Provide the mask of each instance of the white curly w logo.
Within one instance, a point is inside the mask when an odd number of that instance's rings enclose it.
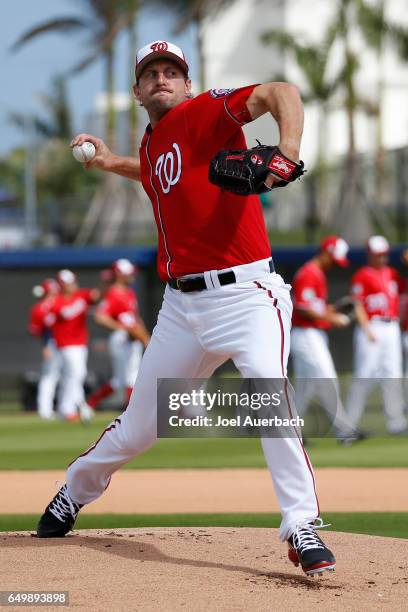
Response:
[[[155,172],[156,176],[158,176],[163,193],[167,194],[170,190],[179,180],[181,175],[182,165],[181,152],[177,143],[173,143],[172,147],[174,148],[175,154],[171,151],[161,154],[156,161]]]

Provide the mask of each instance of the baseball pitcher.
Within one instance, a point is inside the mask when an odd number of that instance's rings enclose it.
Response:
[[[38,525],[38,537],[60,537],[72,528],[80,507],[98,498],[108,486],[112,474],[124,464],[154,444],[157,437],[157,378],[209,378],[219,365],[230,357],[244,378],[285,378],[289,351],[292,307],[289,286],[275,272],[258,194],[276,187],[283,188],[303,173],[303,164],[298,161],[303,124],[303,109],[297,88],[285,83],[251,85],[234,90],[213,89],[193,98],[186,59],[181,49],[168,41],[154,41],[137,52],[134,93],[139,102],[146,108],[150,121],[140,146],[140,160],[114,155],[101,140],[86,133],[74,138],[72,145],[90,141],[96,146],[96,156],[88,164],[141,182],[151,201],[158,229],[158,273],[167,285],[157,323],[143,358],[127,410],[108,427],[95,445],[72,463],[67,471],[67,482],[48,506]],[[290,560],[310,575],[334,569],[335,559],[315,530],[322,525],[316,493],[314,475],[299,432],[294,428],[292,437],[262,439],[262,445],[282,511],[281,539],[288,542]],[[279,146],[248,149],[241,126],[268,113],[277,121],[280,133]],[[294,411],[286,394],[285,404],[288,418]]]

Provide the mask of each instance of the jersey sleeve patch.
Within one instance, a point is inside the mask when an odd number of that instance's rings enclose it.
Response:
[[[351,290],[352,295],[361,295],[363,292],[363,287],[361,283],[356,283],[352,285]]]
[[[305,287],[301,293],[301,299],[304,301],[309,301],[316,297],[316,293],[314,289],[309,287]]]
[[[231,89],[211,89],[209,92],[211,97],[215,99],[225,97],[235,90],[233,88]]]

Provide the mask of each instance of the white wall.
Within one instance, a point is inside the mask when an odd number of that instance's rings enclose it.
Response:
[[[320,40],[326,25],[336,9],[336,0],[237,0],[230,8],[214,19],[208,20],[204,26],[205,52],[207,67],[207,86],[213,88],[236,87],[255,82],[265,82],[284,70],[289,80],[302,87],[302,77],[295,64],[287,57],[283,57],[270,46],[266,47],[259,41],[260,33],[271,28],[285,28],[303,39],[316,42]],[[384,120],[383,135],[386,148],[406,147],[408,140],[408,65],[398,60],[391,46],[384,55],[382,70],[385,86],[384,102],[382,107]],[[355,32],[352,36],[352,45],[359,54],[361,65],[358,78],[358,89],[371,99],[375,99],[379,66],[375,54],[367,49]],[[345,113],[337,108],[331,111],[326,144],[328,157],[333,157],[343,154],[347,148],[347,127]],[[305,128],[302,149],[302,156],[310,167],[315,159],[317,145],[318,107],[309,105],[305,110]],[[356,122],[356,139],[358,151],[367,152],[374,150],[376,140],[374,121],[359,113]],[[253,145],[255,136],[268,143],[276,142],[277,132],[269,118],[265,117],[245,128],[249,144]],[[387,0],[387,17],[396,23],[408,25],[407,0]],[[330,67],[331,72],[337,71],[340,47],[333,57]],[[342,103],[339,99],[337,107]]]

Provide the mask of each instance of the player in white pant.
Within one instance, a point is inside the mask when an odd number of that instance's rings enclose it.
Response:
[[[291,310],[289,288],[278,275],[269,273],[269,262],[265,261],[234,268],[236,275],[248,279],[244,282],[191,295],[167,287],[157,324],[144,356],[128,409],[111,425],[91,452],[87,452],[68,468],[67,479],[70,495],[73,499],[88,503],[96,499],[107,486],[113,472],[136,455],[150,447],[156,440],[157,417],[156,408],[157,378],[208,378],[219,365],[231,358],[244,377],[265,378],[280,378],[285,375],[290,341],[289,337]],[[295,437],[284,439],[264,439],[263,445],[267,462],[270,468],[282,509],[283,516],[281,535],[285,540],[292,526],[305,516],[312,516],[317,514],[317,503],[314,491],[312,472],[309,468],[299,439]],[[245,299],[247,313],[238,337],[230,318],[242,316],[241,299]],[[178,348],[171,354],[167,349],[170,345]],[[272,337],[272,349],[267,345]],[[268,297],[268,291],[272,292],[273,298]]]
[[[132,389],[136,379],[143,353],[144,346],[142,342],[133,340],[129,338],[129,333],[125,330],[117,330],[110,335],[108,342],[109,350],[112,357],[113,367],[113,375],[111,380],[111,384],[114,390],[123,389]]]
[[[52,332],[54,322],[55,318],[51,310],[55,297],[59,290],[57,282],[51,278],[46,278],[38,285],[33,288],[33,293],[39,300],[32,308],[30,312],[29,330],[32,335],[42,338],[42,356],[41,373],[38,385],[37,400],[37,409],[39,417],[46,420],[52,420],[54,417],[54,400],[56,390],[60,376],[61,368],[61,361],[59,352],[56,347]]]
[[[98,289],[91,289],[79,288],[75,274],[69,270],[62,270],[56,275],[61,289],[53,305],[52,311],[55,316],[54,335],[61,359],[61,379],[58,397],[58,410],[63,419],[74,422],[79,420],[78,410],[84,401],[84,384],[87,372],[88,343],[87,314],[89,307],[99,299],[100,293]]]
[[[399,321],[399,293],[405,289],[405,283],[396,270],[387,265],[389,250],[388,240],[381,236],[373,236],[368,240],[367,247],[368,265],[358,270],[352,279],[351,288],[352,295],[359,300],[358,323],[354,332],[354,372],[347,399],[346,408],[353,424],[357,426],[363,413],[367,397],[373,387],[380,383],[382,389],[387,429],[392,434],[400,434],[406,431],[407,421],[405,417],[402,384],[402,358],[401,337]]]
[[[57,387],[61,374],[61,356],[54,341],[51,337],[43,348],[43,359],[41,369],[41,375],[38,386],[38,393],[37,397],[38,409],[38,413],[40,417],[46,420],[50,420],[54,419],[54,400]]]
[[[231,357],[243,377],[279,378],[287,391],[286,368],[290,345],[291,307],[289,287],[273,270],[261,205],[257,195],[240,196],[217,188],[208,181],[210,159],[222,148],[237,149],[247,148],[240,126],[268,112],[276,119],[280,132],[281,161],[278,172],[292,173],[298,159],[303,123],[303,109],[297,90],[288,84],[276,83],[253,85],[236,90],[212,90],[193,98],[184,54],[177,46],[165,41],[155,41],[137,53],[135,95],[147,110],[151,123],[147,128],[140,150],[140,160],[115,156],[101,140],[85,133],[73,139],[72,145],[91,140],[96,146],[96,156],[89,164],[141,181],[152,202],[159,232],[158,268],[161,278],[167,282],[163,303],[151,340],[145,352],[127,410],[105,430],[98,442],[69,466],[66,484],[49,504],[36,529],[39,537],[62,536],[71,529],[81,505],[96,499],[103,493],[116,469],[154,444],[157,436],[157,378],[208,378],[219,365]],[[336,561],[316,532],[319,511],[313,473],[298,430],[294,427],[289,438],[264,438],[262,445],[282,512],[281,538],[288,541],[290,561],[301,565],[307,575],[333,569]],[[271,169],[262,188],[271,187],[280,176],[270,165]],[[288,419],[294,410],[285,392],[282,400]]]
[[[80,416],[83,421],[89,421],[92,417],[100,402],[116,391],[121,390],[125,392],[126,405],[129,401],[132,389],[136,379],[144,349],[150,340],[150,336],[139,314],[137,296],[131,285],[135,279],[136,268],[128,259],[122,258],[115,261],[112,265],[113,282],[107,290],[95,313],[95,321],[103,327],[112,331],[108,341],[109,352],[112,360],[113,377],[93,392],[80,407]]]
[[[335,311],[335,308],[327,303],[328,293],[326,272],[335,265],[342,266],[348,265],[347,255],[349,246],[343,239],[336,236],[329,236],[322,240],[319,251],[315,257],[300,268],[294,278],[293,286],[294,306],[291,340],[291,353],[296,381],[296,403],[299,416],[304,415],[310,402],[314,397],[318,397],[329,417],[330,423],[333,427],[337,438],[344,444],[349,444],[364,437],[362,433],[355,431],[344,409],[340,395],[337,374],[329,348],[327,330],[333,327],[344,328],[350,324],[350,318],[343,314]]]

